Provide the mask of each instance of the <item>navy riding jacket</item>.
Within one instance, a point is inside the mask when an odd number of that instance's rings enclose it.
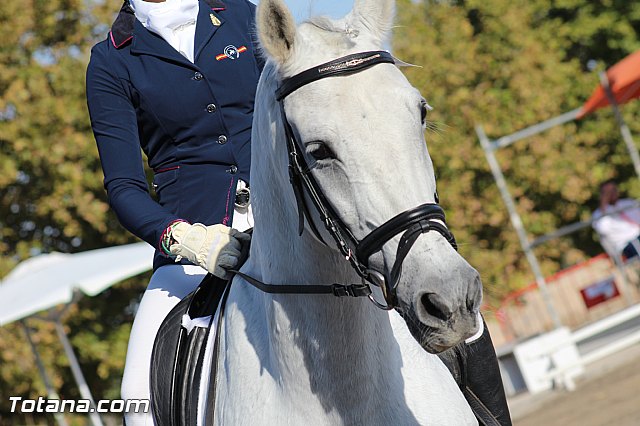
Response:
[[[129,4],[126,0],[106,40],[93,46],[87,73],[87,99],[92,127],[99,150],[109,202],[124,227],[137,236],[157,247],[162,233],[170,223],[178,219],[207,224],[230,224],[233,216],[236,183],[239,178],[249,183],[251,126],[256,85],[264,63],[256,52],[254,20],[256,6],[245,0],[200,0],[194,43],[195,63],[191,63],[158,35],[149,31],[137,20]],[[153,184],[154,198],[150,193],[144,171],[142,150],[154,172]],[[173,261],[157,251],[153,269]]]

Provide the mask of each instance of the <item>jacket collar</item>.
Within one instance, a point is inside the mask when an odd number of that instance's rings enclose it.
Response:
[[[131,6],[128,0],[124,0],[123,5],[118,15],[111,28],[110,35],[111,42],[117,50],[125,45],[133,38],[136,19],[133,8]],[[212,11],[219,12],[226,9],[226,5],[220,0],[202,0]],[[197,42],[195,48],[198,49],[198,45]]]
[[[113,46],[117,49],[123,46],[132,39],[133,35],[134,26],[136,19],[134,12],[128,0],[125,0],[118,15],[111,28],[110,37]]]

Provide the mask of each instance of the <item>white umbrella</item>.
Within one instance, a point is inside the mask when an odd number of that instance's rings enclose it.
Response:
[[[66,304],[72,301],[74,292],[78,290],[89,296],[94,296],[118,282],[151,269],[154,249],[145,242],[127,245],[94,250],[73,254],[53,253],[36,256],[21,263],[0,282],[0,327],[7,324],[61,304]]]
[[[30,335],[25,319],[41,311],[48,310],[62,304],[67,305],[74,301],[74,294],[81,292],[89,296],[94,296],[120,281],[151,269],[154,249],[145,242],[94,250],[73,254],[53,253],[40,255],[22,262],[7,275],[0,283],[0,327],[20,319],[51,399],[59,399],[48,378]],[[69,360],[71,369],[83,399],[94,401],[81,371],[80,367],[60,320],[60,312],[51,317]],[[102,426],[102,422],[97,412],[90,412],[91,423],[95,426]],[[67,425],[63,415],[58,413],[56,419],[60,425]]]

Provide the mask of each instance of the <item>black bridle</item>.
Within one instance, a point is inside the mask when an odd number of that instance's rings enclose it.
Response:
[[[331,293],[337,296],[367,296],[381,309],[392,309],[397,306],[396,287],[401,273],[402,263],[419,236],[430,231],[437,231],[457,250],[457,246],[454,237],[445,224],[445,215],[439,204],[427,203],[401,213],[381,225],[361,240],[357,239],[334,210],[317,183],[305,159],[302,146],[297,139],[286,116],[284,101],[287,96],[301,87],[318,80],[329,77],[351,75],[376,65],[385,63],[394,64],[396,60],[386,51],[368,51],[345,56],[302,72],[284,80],[276,92],[276,98],[279,103],[286,136],[289,161],[289,174],[297,204],[299,220],[299,235],[303,234],[305,217],[315,236],[324,243],[323,239],[313,220],[305,195],[310,199],[327,231],[331,235],[340,251],[362,279],[362,284],[354,285],[268,285],[244,274],[237,273],[251,284],[263,291],[270,293],[305,294]],[[394,264],[388,277],[369,267],[369,257],[380,251],[386,243],[402,232]],[[386,305],[379,303],[373,297],[368,283],[379,286],[383,293]]]

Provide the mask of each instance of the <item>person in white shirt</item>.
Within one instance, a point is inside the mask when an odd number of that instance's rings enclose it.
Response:
[[[603,246],[607,252],[624,255],[627,259],[638,256],[638,247],[640,247],[640,205],[636,200],[627,198],[619,198],[617,183],[613,180],[607,180],[600,185],[600,206],[593,214],[593,227],[599,235]]]

